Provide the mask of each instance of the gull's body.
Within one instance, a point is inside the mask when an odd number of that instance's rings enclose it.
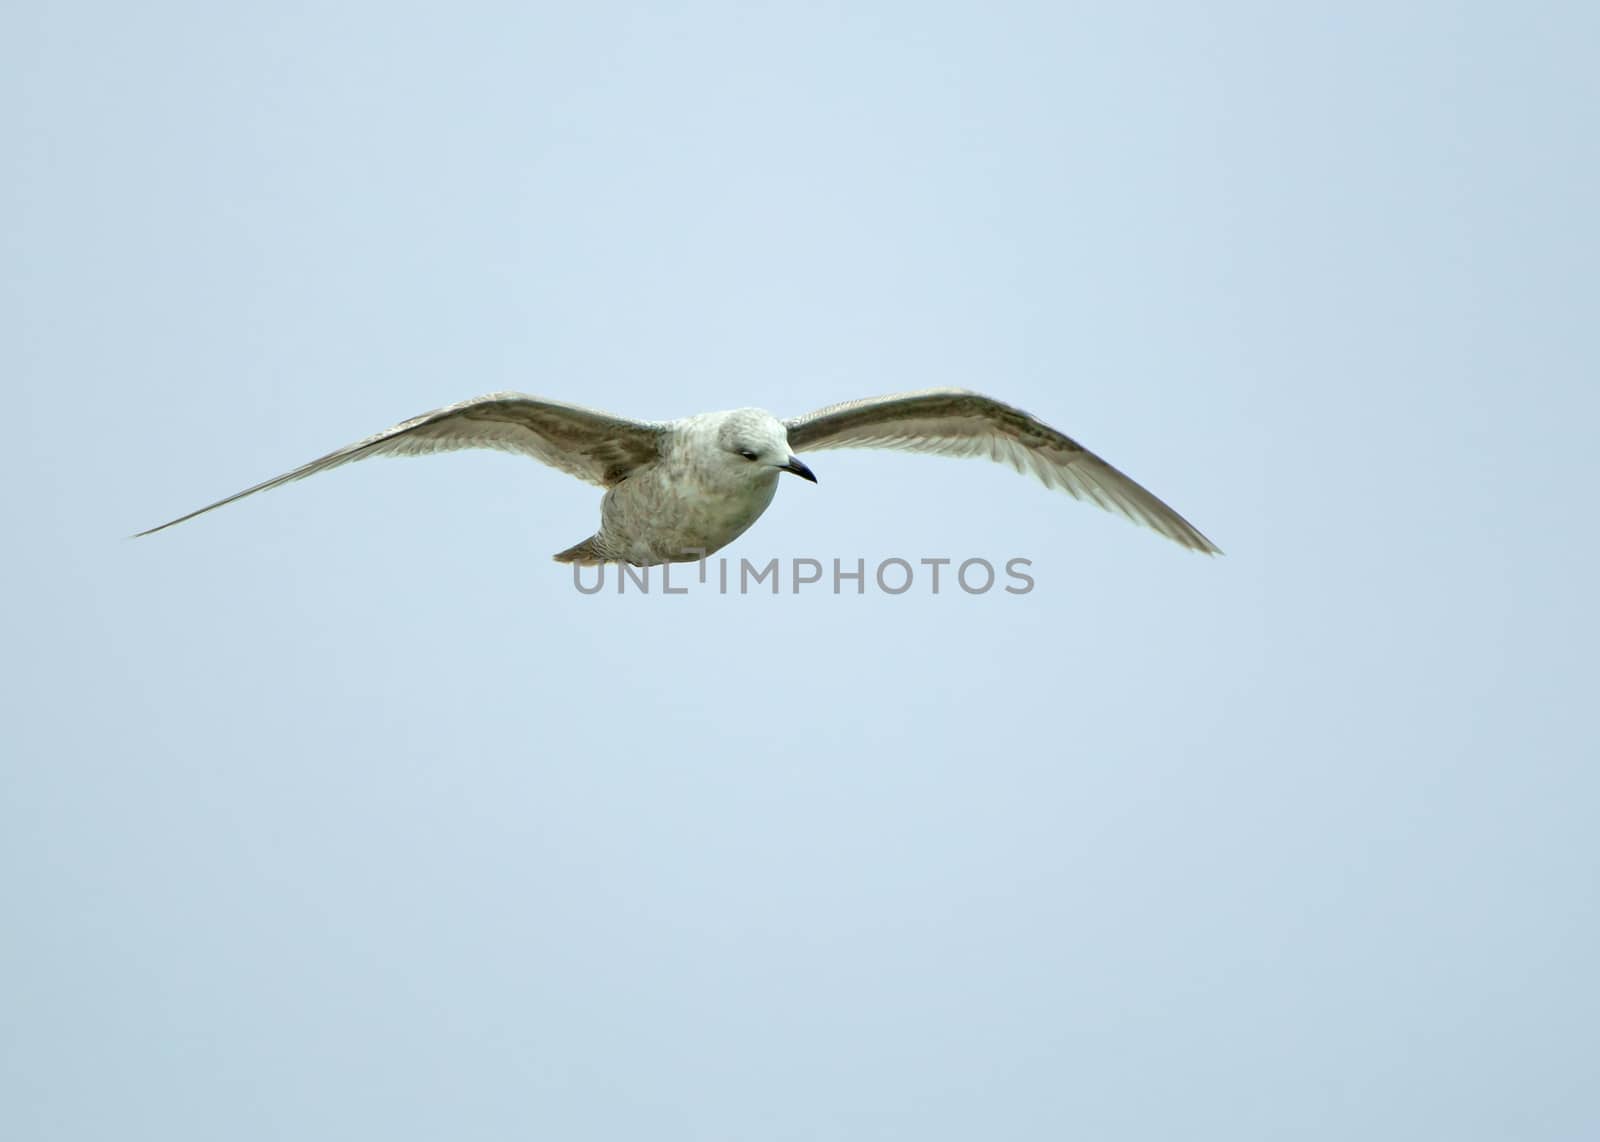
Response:
[[[657,460],[640,465],[632,474],[609,487],[601,504],[601,526],[596,535],[554,557],[561,562],[622,561],[637,565],[696,560],[727,545],[749,528],[773,501],[781,471],[787,470],[814,480],[814,476],[792,455],[774,419],[760,410],[746,409],[699,415],[671,423],[661,435]],[[738,452],[740,444],[758,456],[753,462]]]
[[[965,390],[937,389],[846,402],[785,422],[758,408],[702,414],[668,422],[638,422],[574,405],[509,392],[476,398],[420,416],[141,534],[147,535],[252,494],[372,455],[405,455],[479,447],[520,452],[606,489],[597,534],[555,555],[558,561],[588,563],[619,561],[640,565],[700,559],[732,542],[755,522],[771,503],[782,471],[816,479],[795,452],[841,447],[872,446],[1000,459],[1074,496],[1123,515],[1192,550],[1217,554],[1215,546],[1160,499],[1071,439],[1016,408]]]

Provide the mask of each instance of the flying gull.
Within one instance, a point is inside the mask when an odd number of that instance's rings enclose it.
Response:
[[[1078,443],[1021,410],[972,391],[943,388],[882,396],[832,405],[788,421],[752,408],[702,414],[665,422],[641,422],[574,405],[518,393],[498,393],[459,402],[414,418],[138,535],[149,535],[255,493],[371,456],[401,456],[484,447],[521,453],[605,489],[598,532],[553,557],[560,562],[587,564],[619,561],[640,565],[699,560],[745,533],[771,503],[782,471],[816,482],[814,473],[795,453],[847,447],[878,447],[1002,460],[1046,485],[1121,515],[1197,552],[1219,554],[1219,549],[1163,501]]]

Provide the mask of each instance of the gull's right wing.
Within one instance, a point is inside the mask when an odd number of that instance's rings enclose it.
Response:
[[[479,448],[521,453],[588,482],[608,488],[637,468],[658,458],[663,426],[621,418],[597,410],[517,393],[497,393],[456,403],[398,424],[372,436],[137,535],[149,535],[258,492],[268,490],[344,464],[374,456],[401,456]]]

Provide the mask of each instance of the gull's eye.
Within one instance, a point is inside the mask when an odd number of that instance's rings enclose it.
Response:
[[[746,448],[742,448],[738,450],[738,454],[747,460],[754,461],[758,458],[758,454],[753,450]]]

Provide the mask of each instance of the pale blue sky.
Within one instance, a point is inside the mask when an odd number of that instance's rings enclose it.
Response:
[[[1597,32],[1592,4],[1449,4],[177,4],[14,0],[0,17],[0,367],[9,395],[0,791],[0,1138],[173,1139],[1589,1139],[1600,1136],[1600,912],[1595,643]],[[593,531],[598,492],[523,459],[488,453],[357,464],[141,541],[120,538],[420,411],[505,387],[654,418],[755,403],[787,416],[839,399],[930,385],[972,386],[1037,412],[1163,495],[1229,552],[1207,561],[995,466],[881,452],[815,454],[816,487],[792,480],[731,556],[1032,558],[1030,595],[580,597],[549,555]]]

